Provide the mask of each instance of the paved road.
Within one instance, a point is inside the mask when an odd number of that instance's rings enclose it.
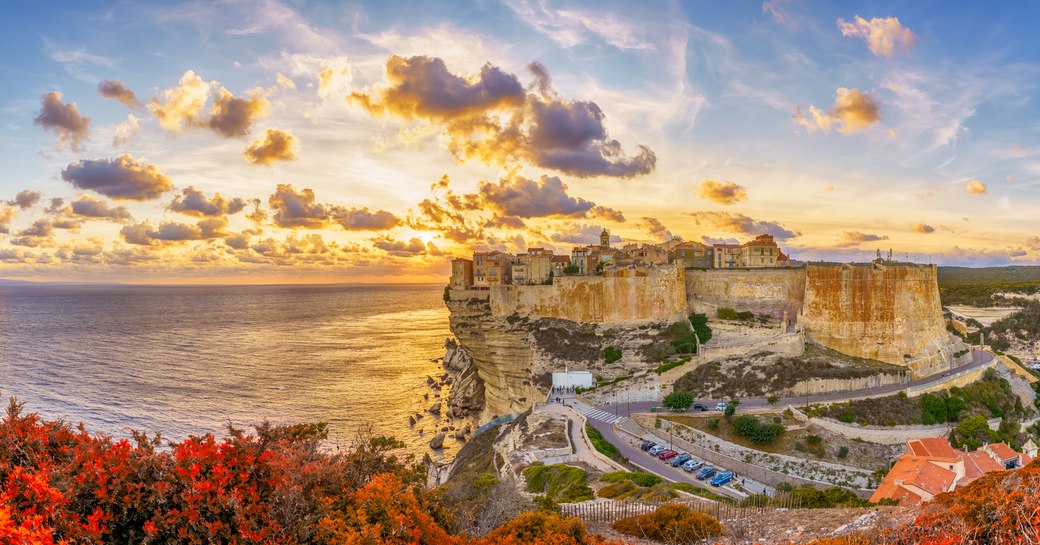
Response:
[[[840,402],[855,398],[893,394],[912,386],[918,386],[942,382],[950,375],[979,368],[996,359],[996,356],[977,350],[972,350],[973,362],[950,370],[904,383],[853,391],[805,396],[787,397],[780,399],[777,406],[781,407],[789,405],[797,406],[818,403]],[[635,413],[648,412],[650,408],[661,406],[659,402],[643,402],[606,404],[596,407],[601,412],[622,417]],[[764,408],[769,406],[768,400],[762,398],[740,399],[740,408]],[[725,402],[730,400],[696,400],[712,409],[720,402]]]
[[[628,458],[630,462],[646,471],[666,478],[673,481],[690,483],[696,486],[736,497],[735,493],[725,487],[721,488],[707,486],[680,469],[675,468],[648,455],[630,442],[630,436],[616,430],[613,426],[617,421],[634,413],[647,412],[652,407],[660,406],[659,402],[627,403],[608,404],[597,407],[589,407],[579,403],[575,408],[587,416],[588,422],[621,451],[622,456]],[[782,398],[777,405],[781,406],[842,401],[852,398],[896,393],[910,387],[942,382],[950,375],[979,368],[989,363],[995,356],[973,349],[971,363],[940,373],[905,383],[849,392]],[[740,406],[746,408],[763,408],[769,406],[767,399],[742,399]],[[713,408],[719,402],[725,400],[697,400]]]

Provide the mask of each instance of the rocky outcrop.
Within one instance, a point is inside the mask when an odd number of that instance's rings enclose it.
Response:
[[[670,324],[604,324],[582,323],[552,318],[531,319],[520,315],[494,316],[485,297],[455,294],[447,303],[450,313],[450,327],[456,338],[447,340],[444,365],[454,382],[448,401],[448,415],[453,417],[476,416],[478,421],[486,421],[496,416],[515,413],[528,409],[536,401],[545,400],[551,386],[551,373],[565,368],[587,370],[608,379],[645,369],[647,365],[645,355],[648,348],[660,343],[662,332]],[[612,345],[622,350],[622,360],[608,365],[603,360],[603,348]]]
[[[941,308],[935,266],[885,262],[877,262],[869,264],[850,264],[807,267],[804,306],[800,323],[808,338],[826,347],[842,353],[908,367],[918,375],[932,374],[962,362],[967,353],[967,347],[947,331]]]

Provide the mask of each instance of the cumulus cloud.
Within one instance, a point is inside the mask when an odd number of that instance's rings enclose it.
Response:
[[[61,92],[54,91],[44,95],[41,102],[41,110],[34,120],[35,124],[50,132],[57,134],[59,141],[56,148],[62,149],[67,146],[74,151],[82,151],[82,145],[89,137],[90,130],[89,126],[90,118],[82,117],[75,103],[63,104]]]
[[[273,220],[279,227],[315,229],[324,228],[327,224],[328,212],[324,205],[316,202],[314,191],[308,187],[299,191],[291,184],[278,184],[275,193],[270,196],[269,205],[275,211]]]
[[[858,15],[851,21],[847,21],[841,18],[837,19],[837,25],[843,36],[861,37],[866,40],[869,50],[876,56],[892,57],[898,53],[907,53],[914,44],[916,37],[912,31],[902,25],[897,17],[873,18],[868,21]]]
[[[888,236],[867,233],[863,233],[858,231],[845,231],[842,234],[838,245],[842,247],[852,246],[867,242],[872,242],[884,240],[889,240]]]
[[[27,228],[21,231],[17,232],[15,238],[10,239],[9,243],[16,246],[31,247],[45,247],[54,246],[55,242],[52,236],[54,227],[50,219],[41,218],[36,220]]]
[[[756,220],[743,214],[711,211],[701,211],[688,214],[693,217],[695,225],[702,225],[725,232],[738,233],[748,235],[769,234],[778,239],[788,239],[797,237],[801,235],[800,231],[787,229],[777,222]]]
[[[151,246],[166,243],[176,243],[189,241],[204,240],[202,229],[196,225],[167,221],[162,222],[158,227],[154,227],[149,221],[125,226],[120,230],[120,234],[127,243],[142,246]]]
[[[25,210],[34,206],[42,199],[42,192],[26,189],[17,193],[14,199],[8,201],[8,205],[15,206],[22,210]]]
[[[918,223],[911,226],[911,229],[915,232],[925,234],[929,234],[935,232],[935,227],[924,223]]]
[[[600,238],[603,228],[600,226],[589,225],[574,223],[566,226],[559,231],[555,232],[550,235],[550,241],[558,243],[587,244],[599,244]],[[610,242],[615,243],[622,242],[622,238],[616,235],[610,235]]]
[[[597,205],[593,202],[567,194],[567,187],[558,177],[542,175],[538,181],[516,176],[502,179],[496,183],[482,181],[479,185],[478,194],[482,206],[498,214],[523,218],[548,217],[599,217],[613,221],[624,222],[624,217],[620,211]]]
[[[810,104],[808,116],[803,115],[799,107],[793,118],[810,132],[820,131],[826,133],[836,126],[838,131],[844,134],[849,134],[867,129],[879,120],[879,105],[873,97],[857,89],[837,88],[835,104],[831,111],[826,112]]]
[[[245,208],[247,201],[240,198],[227,199],[218,192],[211,198],[207,198],[204,193],[193,186],[189,186],[182,190],[181,194],[175,196],[173,201],[168,205],[166,209],[189,216],[200,217],[211,217],[237,213]]]
[[[639,221],[639,226],[646,232],[655,238],[660,241],[667,241],[673,238],[671,231],[666,228],[658,219],[650,217],[642,217]]]
[[[336,58],[326,59],[321,62],[321,67],[318,76],[318,82],[317,95],[323,99],[329,97],[335,92],[347,86],[350,81],[350,71],[346,56]]]
[[[372,239],[373,246],[391,255],[398,257],[411,257],[425,255],[436,256],[442,254],[439,250],[432,242],[428,243],[424,243],[419,237],[414,237],[407,241],[401,240],[397,240],[389,236],[382,236]]]
[[[132,221],[133,219],[128,209],[123,206],[111,206],[107,201],[96,199],[88,195],[83,195],[68,205],[63,211],[66,214],[73,217],[93,219],[104,219],[120,223],[126,223]]]
[[[747,193],[744,187],[730,181],[719,182],[711,179],[704,179],[700,181],[698,188],[698,195],[703,198],[722,204],[727,205],[747,200]]]
[[[248,133],[256,119],[267,115],[270,107],[270,102],[262,96],[254,94],[248,98],[239,98],[221,86],[214,100],[208,126],[217,133],[227,138],[242,137]]]
[[[386,230],[400,225],[403,221],[392,213],[382,210],[371,211],[367,208],[349,208],[334,206],[329,209],[329,216],[332,221],[338,224],[346,230]]]
[[[297,90],[297,87],[294,81],[290,78],[279,72],[276,76],[276,81],[278,85],[286,89]]]
[[[12,206],[9,205],[0,207],[0,234],[6,234],[10,233],[10,223],[17,214],[17,210]]]
[[[604,124],[605,114],[594,102],[559,99],[551,89],[551,80],[543,65],[535,64],[531,67],[538,93],[528,93],[516,76],[486,63],[477,76],[467,78],[451,73],[441,58],[421,56],[405,58],[393,56],[387,62],[388,87],[369,94],[357,92],[351,93],[350,100],[374,114],[387,114],[439,124],[444,127],[449,149],[459,159],[476,158],[486,163],[511,166],[521,161],[580,177],[606,176],[631,177],[648,173],[656,167],[656,154],[646,146],[638,146],[638,155],[628,158],[617,140],[608,137]]]
[[[982,195],[987,193],[988,189],[987,185],[983,182],[977,179],[971,179],[966,182],[965,189],[965,193],[969,195]]]
[[[140,109],[144,106],[138,99],[133,91],[125,87],[122,81],[103,80],[98,86],[98,93],[103,97],[109,99],[114,99],[131,109]]]
[[[188,70],[183,74],[178,86],[164,90],[161,94],[161,98],[154,97],[148,106],[149,111],[158,119],[162,127],[170,131],[178,131],[187,126],[199,124],[200,118],[211,88],[215,83],[205,81],[192,70]]]
[[[140,132],[141,128],[138,117],[132,114],[128,114],[127,120],[115,126],[113,136],[113,146],[122,146],[135,139]]]
[[[140,201],[154,199],[173,188],[172,182],[156,166],[136,162],[129,154],[123,154],[114,159],[84,160],[70,164],[62,171],[61,177],[79,189],[91,190],[117,200],[135,200]]]
[[[296,159],[295,151],[298,146],[298,140],[290,133],[268,128],[264,138],[254,140],[244,153],[244,157],[252,163],[262,165],[269,165],[277,161],[287,161]]]

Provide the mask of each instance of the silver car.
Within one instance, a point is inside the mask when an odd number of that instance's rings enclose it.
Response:
[[[696,459],[692,459],[685,462],[681,467],[687,472],[691,472],[691,473],[695,471],[703,465],[703,461]]]

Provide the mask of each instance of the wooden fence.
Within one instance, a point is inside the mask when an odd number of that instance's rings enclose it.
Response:
[[[800,503],[795,499],[785,494],[770,500],[770,506],[745,505],[741,506],[730,503],[680,499],[659,503],[649,503],[622,501],[604,501],[569,504],[560,504],[561,513],[566,516],[580,518],[585,524],[610,524],[618,520],[637,515],[650,513],[665,505],[672,504],[686,505],[695,511],[707,514],[719,520],[730,520],[746,518],[779,509],[789,509],[798,508]]]

